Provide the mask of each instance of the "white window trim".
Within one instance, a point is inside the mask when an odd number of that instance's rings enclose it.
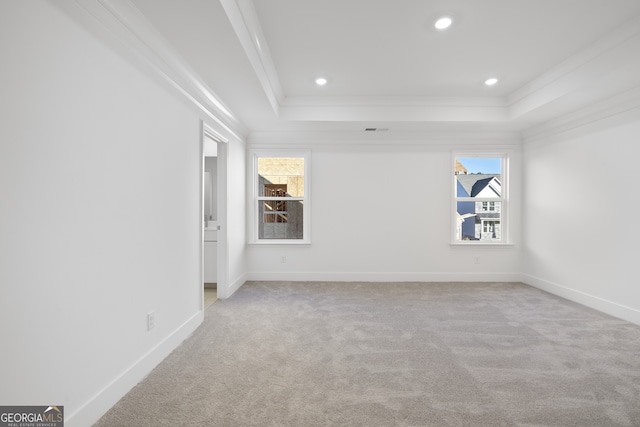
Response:
[[[451,209],[450,246],[513,246],[511,239],[509,210],[510,212],[510,200],[509,191],[510,179],[509,175],[510,167],[510,158],[512,154],[510,151],[458,150],[453,150],[450,163],[451,164],[450,175],[452,178],[452,186],[450,194],[451,202]],[[457,179],[455,173],[455,161],[460,158],[501,158],[501,189],[502,197],[498,199],[494,198],[487,198],[457,197]],[[461,241],[456,239],[457,219],[456,221],[457,203],[459,201],[479,202],[488,201],[501,202],[501,213],[500,217],[501,229],[501,241],[485,241],[479,240]]]
[[[496,201],[495,200],[492,200],[488,201],[483,201],[479,203],[482,203],[482,212],[495,212],[496,210],[495,205]],[[486,204],[486,210],[485,207],[485,202]]]
[[[255,245],[311,245],[311,150],[305,149],[251,149],[248,153],[249,157],[248,162],[248,188],[249,201],[248,218],[249,222],[248,239],[248,244]],[[259,203],[258,196],[259,192],[258,179],[258,159],[264,157],[297,157],[304,158],[304,197],[286,198],[292,201],[297,200],[303,202],[303,239],[259,239]]]

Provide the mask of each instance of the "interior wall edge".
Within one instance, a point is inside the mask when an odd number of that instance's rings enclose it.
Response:
[[[338,272],[260,272],[254,271],[246,274],[246,281],[307,281],[356,282],[477,282],[521,282],[521,274],[514,272],[497,273],[493,272],[475,272],[471,273],[449,272]]]
[[[175,51],[173,47],[156,31],[130,2],[115,2],[111,0],[76,0],[72,2],[51,2],[71,16],[93,33],[116,49],[123,58],[135,58],[136,65],[142,71],[151,71],[171,90],[190,104],[205,117],[208,123],[217,126],[223,135],[242,140],[249,130],[207,85]]]
[[[600,126],[606,126],[608,121],[619,119],[624,119],[625,115],[636,114],[640,109],[640,85],[633,89],[608,98],[602,101],[581,109],[569,114],[566,114],[537,126],[528,129],[522,132],[522,140],[525,145],[541,142],[561,134],[578,131],[582,128],[590,128]]]
[[[551,281],[524,273],[522,275],[522,282],[528,285],[582,305],[635,324],[640,326],[640,311],[630,307],[583,292],[562,284],[555,283]]]
[[[93,424],[141,381],[160,363],[199,327],[204,319],[204,312],[200,310],[173,332],[167,336],[153,348],[120,374],[95,395],[73,413],[65,416],[65,426],[70,427],[85,427]]]
[[[401,149],[407,151],[446,148],[453,144],[473,146],[521,146],[522,140],[520,133],[508,132],[401,132],[388,131],[384,136],[380,136],[381,132],[376,135],[368,135],[364,131],[360,132],[325,132],[303,133],[299,132],[261,133],[252,133],[247,140],[247,148],[277,147],[286,148],[303,145],[315,148],[330,150],[382,150],[390,147],[394,150]]]
[[[218,299],[226,299],[230,297],[248,281],[246,272],[236,279],[230,282],[226,292],[222,293],[218,292]]]

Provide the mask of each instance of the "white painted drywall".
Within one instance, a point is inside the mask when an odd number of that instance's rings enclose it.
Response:
[[[218,294],[220,298],[226,298],[230,296],[247,280],[246,275],[247,269],[246,254],[246,148],[244,144],[236,141],[236,143],[225,144],[224,148],[228,155],[228,163],[223,169],[228,175],[229,185],[227,197],[228,205],[228,211],[227,224],[229,236],[227,249],[228,255],[228,285],[225,291],[221,294],[218,286]],[[218,248],[220,250],[220,241]]]
[[[200,170],[200,117],[177,93],[125,57],[50,2],[1,2],[0,11],[1,92],[0,109],[0,335],[2,343],[0,354],[0,402],[4,405],[30,405],[48,402],[65,406],[66,426],[86,426],[92,423],[196,327],[202,321]],[[147,333],[147,315],[155,311],[155,328]]]
[[[286,280],[425,280],[517,280],[520,266],[519,226],[519,152],[514,151],[512,167],[513,234],[515,245],[507,247],[451,246],[452,149],[456,144],[425,142],[421,145],[402,145],[393,141],[383,145],[358,146],[347,141],[337,144],[334,140],[325,145],[312,146],[311,199],[311,246],[249,245],[247,251],[251,278]],[[475,256],[480,256],[480,264],[475,264]]]
[[[524,147],[524,232],[523,269],[526,282],[581,303],[640,324],[640,296],[637,267],[640,254],[635,227],[640,206],[640,198],[637,188],[637,159],[640,154],[638,139],[640,132],[640,110],[637,108],[542,138],[527,141]]]

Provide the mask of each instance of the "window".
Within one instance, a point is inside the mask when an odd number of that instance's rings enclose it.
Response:
[[[496,231],[497,229],[499,233],[500,227],[500,221],[486,221],[486,220],[482,222],[483,226],[483,234],[485,234],[490,237],[495,239],[497,236]]]
[[[309,243],[309,163],[310,155],[308,151],[299,151],[255,150],[251,152],[252,164],[252,172],[251,181],[253,188],[251,192],[253,209],[251,243]]]
[[[287,184],[264,184],[264,195],[273,199],[265,200],[263,207],[264,223],[287,223],[288,215],[286,203],[282,198],[287,197]]]
[[[495,202],[481,202],[482,204],[482,211],[495,211]]]
[[[472,243],[508,243],[506,230],[508,206],[507,180],[508,164],[508,156],[504,154],[499,155],[455,154],[453,165],[454,186],[453,205],[453,243],[467,244]]]

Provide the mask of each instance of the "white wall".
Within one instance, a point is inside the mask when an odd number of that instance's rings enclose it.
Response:
[[[227,220],[229,236],[228,246],[229,268],[228,286],[226,291],[221,295],[218,289],[219,297],[226,298],[232,295],[247,279],[246,274],[247,270],[246,255],[246,154],[246,148],[243,143],[238,142],[229,144],[225,147],[228,151],[228,161],[227,168],[229,180],[229,185],[227,198],[228,202],[229,214]]]
[[[200,119],[193,108],[138,65],[132,63],[51,3],[40,1],[4,1],[0,3],[0,192],[1,196],[0,223],[0,378],[0,402],[5,405],[63,404],[68,426],[89,426],[196,327],[202,320],[200,261],[201,234],[200,185]],[[156,329],[146,332],[146,315],[155,311]]]
[[[524,243],[523,263],[526,282],[581,303],[640,324],[640,295],[637,266],[640,255],[635,227],[640,200],[637,189],[640,124],[640,109],[634,109],[542,138],[530,138],[524,145]]]
[[[426,140],[414,145],[404,145],[396,140],[381,144],[359,144],[349,141],[329,141],[312,147],[311,171],[311,246],[251,245],[247,248],[250,278],[281,280],[347,280],[398,281],[517,280],[520,266],[519,225],[519,154],[516,147],[513,162],[513,226],[515,246],[503,247],[451,247],[452,148],[456,146],[455,141],[443,143]],[[254,139],[251,143],[261,148],[267,146],[261,141]],[[480,256],[480,264],[474,264],[475,256]]]
[[[132,59],[103,41],[48,1],[0,1],[0,204],[0,376],[0,401],[3,405],[64,404],[68,426],[89,426],[201,322],[200,114]],[[634,208],[640,204],[633,186],[640,113],[633,111],[545,139],[526,141],[523,164],[515,148],[511,178],[513,247],[452,247],[450,243],[451,151],[456,141],[432,141],[406,146],[395,141],[365,146],[359,141],[328,141],[312,147],[312,244],[308,246],[246,246],[246,147],[235,140],[224,146],[228,159],[222,167],[228,175],[226,260],[228,272],[226,298],[247,279],[353,280],[516,280],[524,269],[526,282],[640,323],[640,293],[633,287],[638,249],[633,243]],[[154,310],[156,315],[156,329],[146,332],[146,314]],[[485,148],[493,143],[487,140],[471,144]],[[519,219],[524,212],[524,236]]]

